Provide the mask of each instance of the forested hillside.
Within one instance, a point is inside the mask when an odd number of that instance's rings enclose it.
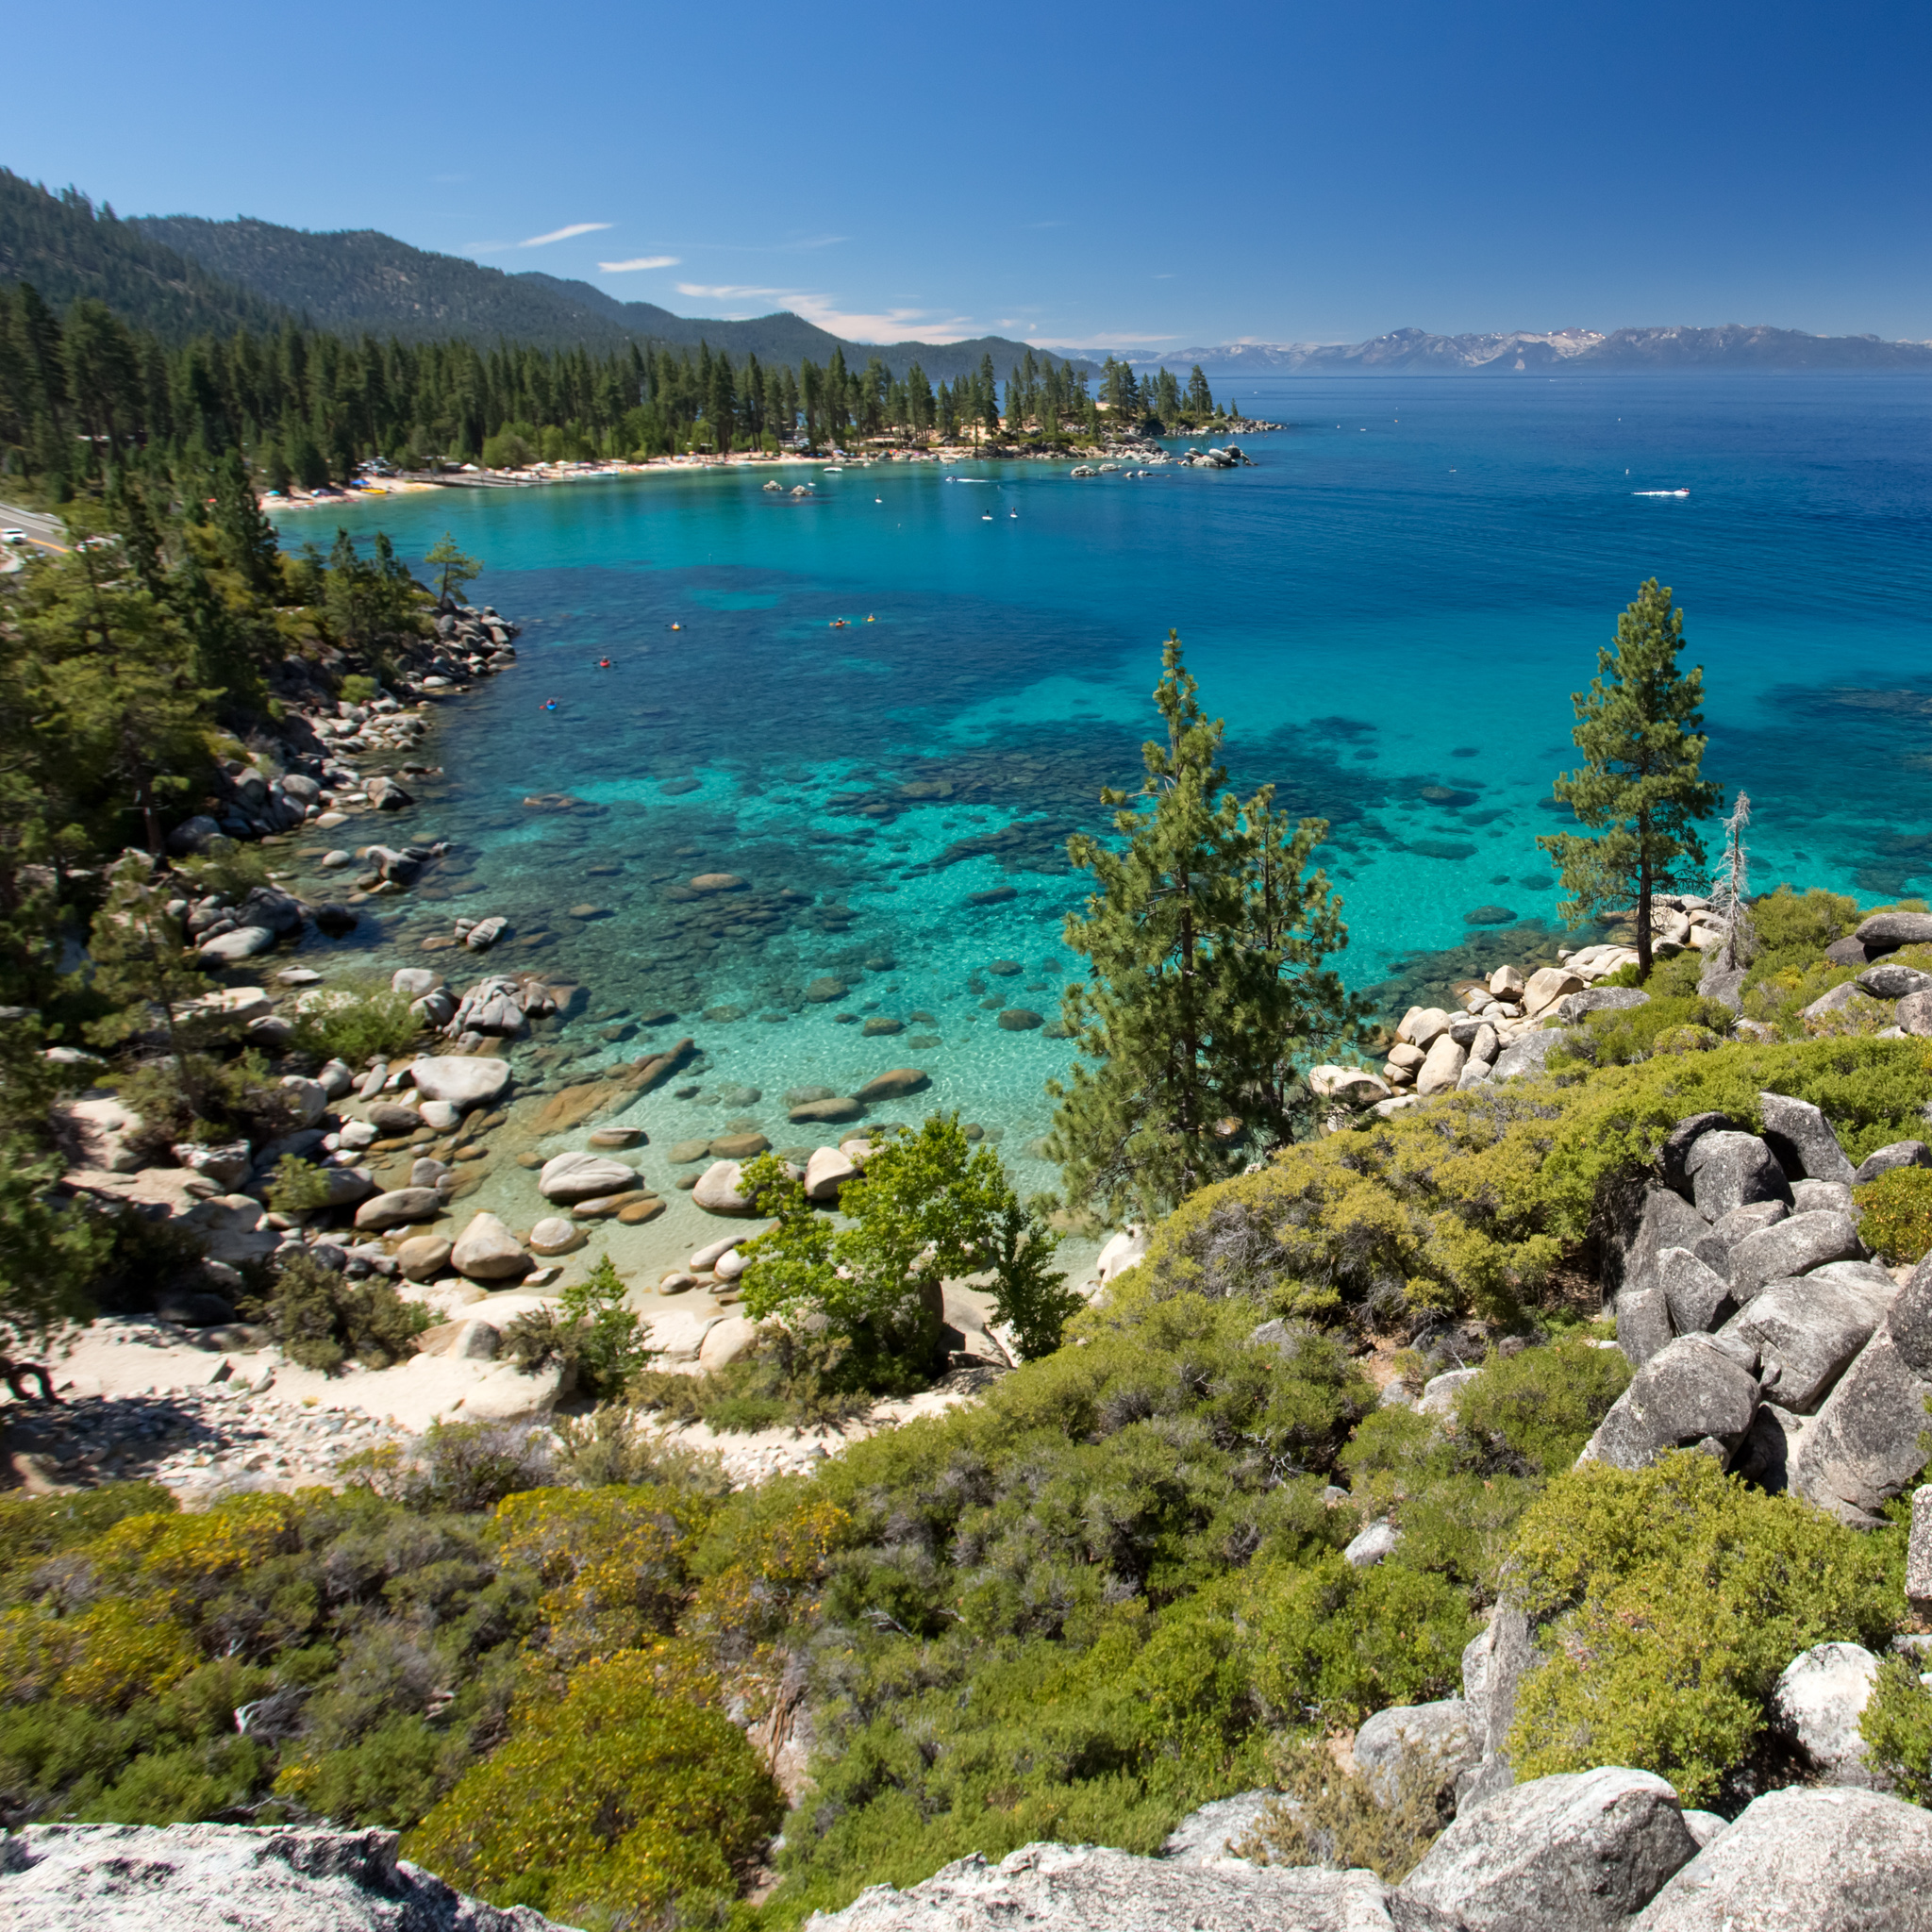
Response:
[[[225,279],[102,207],[71,189],[57,196],[0,166],[0,283],[30,281],[47,303],[61,310],[83,297],[102,302],[124,320],[175,344],[195,332],[273,327],[284,314],[280,307]]]

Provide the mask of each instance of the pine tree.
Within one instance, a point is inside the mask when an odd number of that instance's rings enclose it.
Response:
[[[1640,977],[1647,977],[1653,965],[1652,908],[1655,896],[1677,884],[1680,870],[1707,862],[1695,823],[1712,813],[1721,799],[1720,788],[1701,778],[1701,762],[1707,741],[1701,729],[1702,669],[1680,670],[1676,659],[1683,646],[1683,612],[1672,605],[1672,591],[1651,578],[1620,618],[1612,647],[1599,651],[1598,673],[1588,691],[1572,694],[1577,722],[1572,738],[1587,760],[1581,770],[1557,776],[1552,791],[1596,837],[1562,832],[1537,840],[1557,868],[1567,895],[1561,913],[1574,923],[1593,915],[1600,908],[1635,908]]]
[[[1089,958],[1089,985],[1069,989],[1063,1010],[1084,1058],[1053,1092],[1059,1102],[1050,1141],[1074,1201],[1095,1203],[1112,1217],[1166,1212],[1195,1189],[1238,1170],[1255,1152],[1293,1139],[1301,1108],[1296,1062],[1357,1033],[1357,1009],[1322,960],[1347,943],[1340,908],[1324,874],[1303,870],[1328,827],[1318,818],[1290,824],[1274,810],[1272,785],[1243,801],[1228,791],[1220,754],[1224,724],[1203,717],[1176,634],[1169,633],[1155,701],[1166,724],[1165,741],[1143,745],[1146,777],[1139,792],[1103,791],[1125,843],[1117,849],[1082,835],[1069,841],[1072,863],[1095,876],[1085,914],[1067,918],[1066,943]]]
[[[482,573],[482,561],[462,553],[457,545],[452,533],[447,531],[426,555],[425,563],[438,575],[437,593],[440,606],[450,607],[466,586]]]

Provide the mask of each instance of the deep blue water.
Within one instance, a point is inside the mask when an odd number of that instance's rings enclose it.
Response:
[[[1658,575],[1687,610],[1688,660],[1706,667],[1711,776],[1753,794],[1756,878],[1827,885],[1875,901],[1932,885],[1932,380],[1740,378],[1243,382],[1241,401],[1292,426],[1247,443],[1254,469],[1074,480],[1063,465],[879,466],[817,475],[810,502],[763,492],[764,469],[400,497],[344,516],[352,531],[385,526],[416,558],[446,528],[490,566],[475,593],[525,623],[521,668],[444,710],[445,785],[427,787],[411,833],[454,836],[474,863],[465,906],[510,911],[545,963],[580,972],[602,1007],[745,1008],[704,1029],[717,1063],[765,1088],[846,1081],[912,1058],[932,1068],[941,1096],[1024,1139],[1044,1124],[1041,1084],[1066,1051],[1039,1034],[1001,1032],[981,998],[1052,1012],[1068,965],[1058,921],[1079,891],[1060,855],[1069,829],[1098,825],[1098,787],[1135,779],[1162,635],[1177,627],[1240,784],[1274,779],[1282,802],[1332,822],[1323,858],[1346,898],[1354,984],[1471,936],[1463,915],[1482,905],[1553,923],[1557,893],[1535,844],[1552,775],[1572,761],[1570,705],[1642,578]],[[665,883],[719,869],[799,895],[757,932],[675,932]],[[907,1021],[906,1036],[864,1041],[832,1016],[860,1010]],[[853,981],[846,1001],[802,1005],[804,984],[828,971]],[[538,813],[522,799],[567,791],[604,811]],[[326,513],[298,512],[284,528],[327,542]],[[1013,898],[973,908],[968,895],[1006,886]],[[561,916],[581,902],[609,912],[587,923]]]

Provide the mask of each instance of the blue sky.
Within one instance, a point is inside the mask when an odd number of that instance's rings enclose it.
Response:
[[[1442,331],[1735,321],[1932,339],[1932,118],[1925,110],[1932,9],[1906,4],[1457,4],[1153,6],[719,6],[395,4],[378,9],[72,0],[10,15],[2,162],[57,188],[71,182],[125,212],[247,213],[302,227],[369,227],[512,270],[538,268],[693,315],[750,315],[788,307],[860,340],[997,332],[1078,346],[1357,340],[1407,325]]]

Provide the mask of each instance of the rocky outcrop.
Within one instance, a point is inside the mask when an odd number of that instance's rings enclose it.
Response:
[[[903,1892],[888,1885],[870,1888],[841,1913],[815,1916],[808,1923],[814,1932],[1010,1932],[1018,1924],[1036,1932],[1454,1932],[1455,1922],[1416,1902],[1398,1901],[1372,1874],[1308,1867],[1257,1868],[1146,1858],[1099,1847],[1038,1843],[1026,1845],[994,1865],[978,1854],[957,1861]]]
[[[1629,1924],[1629,1932],[1932,1932],[1932,1813],[1877,1793],[1858,1790],[1791,1787],[1760,1796],[1682,1869]]]
[[[1699,1850],[1683,1821],[1676,1794],[1668,1783],[1649,1773],[1611,1767],[1550,1776],[1517,1786],[1457,1816],[1405,1881],[1401,1892],[1474,1932],[1592,1932],[1624,1926]]]
[[[12,1932],[74,1932],[80,1926],[114,1927],[114,1932],[182,1932],[201,1925],[228,1932],[547,1932],[555,1924],[528,1907],[497,1908],[455,1891],[441,1880],[397,1857],[396,1833],[194,1824],[161,1827],[122,1824],[35,1824],[0,1841],[0,1921]]]

